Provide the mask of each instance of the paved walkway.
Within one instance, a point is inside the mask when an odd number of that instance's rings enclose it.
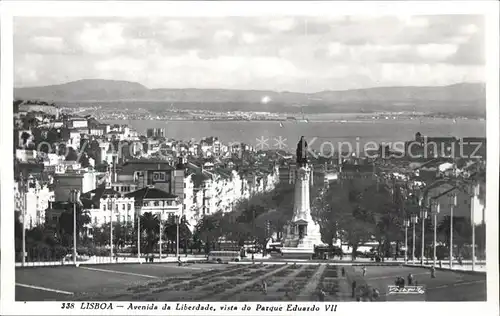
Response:
[[[77,265],[89,265],[108,264],[112,263],[114,264],[143,263],[147,263],[146,258],[143,257],[140,259],[136,257],[118,257],[112,261],[110,257],[97,257],[95,256],[85,261],[77,261]],[[24,267],[30,267],[53,266],[73,266],[74,264],[73,260],[64,262],[62,261],[54,261],[32,262],[26,262]],[[190,261],[205,261],[207,257],[191,256],[181,256],[180,260],[183,262]],[[155,258],[153,263],[170,263],[177,262],[177,258],[172,256],[168,257],[165,257],[161,259]],[[23,267],[22,262],[16,262],[15,267]]]

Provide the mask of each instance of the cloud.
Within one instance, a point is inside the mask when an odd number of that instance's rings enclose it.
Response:
[[[395,85],[417,85],[450,84],[466,80],[481,80],[484,66],[484,22],[481,17],[470,15],[444,16],[343,16],[297,17],[157,18],[45,18],[23,17],[14,19],[15,84],[19,86],[54,84],[85,78],[99,78],[137,81],[151,88],[187,87],[212,88],[269,89],[296,91],[313,91]]]

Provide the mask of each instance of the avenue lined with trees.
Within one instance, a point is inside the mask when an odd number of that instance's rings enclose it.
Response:
[[[418,212],[419,207],[417,197],[407,193],[399,186],[391,187],[377,183],[375,179],[344,179],[328,186],[314,185],[311,189],[311,204],[312,216],[319,223],[323,242],[329,246],[330,252],[334,251],[334,242],[339,239],[343,245],[348,245],[353,259],[360,255],[358,248],[368,242],[378,242],[373,252],[382,258],[401,254],[404,247],[404,226],[405,214]],[[294,198],[294,184],[280,184],[272,191],[253,195],[249,199],[240,201],[230,213],[219,212],[203,216],[194,228],[189,226],[183,217],[179,222],[179,254],[207,253],[211,250],[229,249],[237,250],[246,244],[265,252],[266,245],[272,237],[278,242],[283,235],[283,228],[292,217]],[[67,210],[60,217],[56,228],[43,226],[26,231],[27,261],[59,260],[71,252],[73,241],[73,210]],[[84,227],[90,225],[90,217],[77,206],[77,249],[79,255],[109,256],[110,224],[99,227],[91,227],[92,236],[87,236]],[[158,252],[160,220],[156,214],[146,213],[140,217],[141,233],[141,253],[146,255]],[[131,223],[126,224],[115,222],[113,226],[113,253],[137,255],[137,231]],[[470,248],[472,232],[470,218],[455,217],[453,229],[454,256],[466,258],[471,258]],[[162,253],[176,253],[177,225],[173,217],[162,221]],[[437,226],[437,251],[438,259],[443,258],[449,253],[450,220],[448,215]],[[432,258],[433,236],[433,225],[431,220],[427,220],[425,227],[425,253],[427,258]],[[485,225],[476,225],[477,258],[484,257],[485,245]],[[18,260],[21,255],[22,226],[17,213],[15,219],[15,241]],[[416,224],[415,256],[420,259],[421,239],[421,226]],[[409,233],[407,244],[410,250],[413,240]],[[412,255],[409,249],[408,256]]]

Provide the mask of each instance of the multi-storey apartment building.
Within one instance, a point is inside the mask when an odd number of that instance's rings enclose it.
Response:
[[[30,176],[24,185],[22,182],[15,182],[14,191],[15,210],[20,212],[20,216],[24,213],[26,215],[25,226],[28,229],[45,224],[45,211],[49,206],[50,202],[54,201],[54,192],[49,187],[47,183],[42,183],[38,180]]]

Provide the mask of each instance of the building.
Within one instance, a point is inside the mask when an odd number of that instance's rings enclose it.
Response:
[[[438,222],[444,219],[445,216],[449,216],[451,212],[451,206],[453,203],[452,195],[455,194],[457,203],[454,209],[454,217],[460,217],[471,218],[471,202],[474,210],[474,222],[478,225],[484,223],[486,219],[486,212],[485,201],[481,197],[481,195],[477,196],[469,192],[472,188],[465,187],[457,188],[454,183],[453,183],[448,180],[439,180],[426,187],[425,193],[427,198],[435,199],[440,206],[440,212],[438,216]],[[476,185],[481,190],[485,190],[485,183],[480,183]]]
[[[161,128],[150,128],[146,130],[146,134],[148,138],[156,138],[165,137],[165,129]]]
[[[115,223],[123,223],[125,226],[127,223],[134,224],[135,215],[134,198],[127,197],[121,193],[116,191],[109,187],[102,186],[87,192],[81,195],[81,200],[85,210],[88,212],[91,219],[91,226],[101,226],[112,221]]]
[[[15,156],[17,160],[24,163],[33,162],[37,159],[37,154],[39,153],[35,150],[31,149],[16,149],[16,151]]]
[[[28,179],[26,185],[26,190],[24,190],[22,182],[15,183],[14,192],[15,210],[20,212],[21,215],[25,211],[26,216],[25,227],[28,229],[45,224],[45,211],[49,206],[50,202],[54,201],[54,192],[50,189],[48,185],[31,176]]]
[[[102,136],[109,133],[111,129],[109,125],[105,124],[101,124],[94,126],[90,126],[88,132],[89,135],[98,136]]]
[[[134,200],[135,214],[143,215],[144,213],[149,212],[153,214],[161,214],[161,218],[165,220],[177,216],[182,216],[182,204],[180,200],[177,196],[165,191],[152,187],[145,187],[125,195],[125,197]]]
[[[45,223],[47,228],[53,231],[57,231],[59,220],[62,214],[66,211],[73,211],[73,203],[66,201],[51,201],[48,208],[45,211]]]
[[[59,174],[54,174],[54,183],[55,201],[68,201],[70,197],[71,190],[77,190],[81,192],[86,192],[94,190],[97,186],[98,174],[97,172],[89,171],[77,171],[75,172],[70,172]]]
[[[67,127],[71,129],[74,128],[83,128],[87,129],[88,128],[88,124],[87,119],[84,118],[74,117],[67,121]]]

